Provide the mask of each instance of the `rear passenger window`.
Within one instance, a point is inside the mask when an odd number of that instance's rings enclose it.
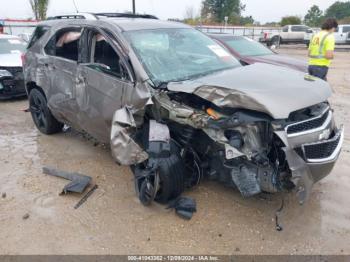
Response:
[[[288,32],[288,26],[284,26],[282,29],[283,32]]]
[[[47,32],[50,28],[47,26],[37,26],[32,36],[27,48],[29,49],[30,48]]]
[[[79,43],[82,32],[82,28],[74,28],[72,29],[65,29],[58,32],[52,37],[48,43],[45,48],[45,52],[49,55],[60,57],[74,61],[78,61],[79,53]]]

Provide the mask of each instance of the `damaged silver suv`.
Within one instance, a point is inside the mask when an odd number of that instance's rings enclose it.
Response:
[[[86,132],[102,142],[110,144],[112,154],[118,164],[130,165],[135,177],[135,188],[142,203],[146,205],[154,200],[164,203],[179,196],[186,188],[194,186],[204,177],[221,182],[238,189],[244,197],[248,197],[264,192],[296,191],[301,204],[308,198],[313,184],[330,173],[340,153],[343,140],[343,127],[339,128],[334,124],[333,112],[327,100],[332,94],[328,83],[297,71],[265,64],[256,64],[244,67],[221,46],[202,33],[184,24],[160,21],[154,17],[125,14],[90,14],[88,19],[66,16],[43,22],[37,27],[26,54],[24,68],[26,89],[29,96],[30,111],[37,129],[46,134],[51,134],[61,131],[64,124]]]

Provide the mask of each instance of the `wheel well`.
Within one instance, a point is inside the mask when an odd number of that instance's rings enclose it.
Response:
[[[272,37],[272,39],[277,38],[279,38],[280,41],[282,41],[282,37],[280,35],[276,35]]]
[[[44,96],[46,98],[45,92],[43,90],[40,86],[36,85],[36,83],[34,82],[30,82],[26,84],[26,86],[28,97],[29,95],[31,91],[31,90],[36,89],[40,91]]]

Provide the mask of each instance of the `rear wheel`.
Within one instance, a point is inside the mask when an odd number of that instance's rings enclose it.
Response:
[[[61,131],[63,127],[63,124],[57,121],[47,106],[47,102],[45,96],[38,89],[34,89],[30,91],[29,97],[29,101],[30,111],[34,122],[39,131],[45,134],[52,134],[57,133]]]

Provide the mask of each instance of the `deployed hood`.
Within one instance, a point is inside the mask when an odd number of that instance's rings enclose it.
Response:
[[[308,65],[305,61],[286,56],[273,54],[272,55],[256,56],[251,56],[248,58],[254,61],[254,62],[258,62],[270,64],[292,68],[300,71],[307,72],[308,70]]]
[[[0,67],[22,67],[21,53],[19,52],[20,53],[6,54],[0,54]]]
[[[275,119],[287,119],[290,113],[325,101],[331,96],[331,89],[328,83],[322,80],[311,77],[306,77],[304,73],[289,69],[266,64],[257,63],[249,66],[236,68],[209,75],[204,77],[189,81],[169,83],[168,86],[169,91],[192,93],[207,100],[212,102],[220,107],[244,108],[266,113]]]

